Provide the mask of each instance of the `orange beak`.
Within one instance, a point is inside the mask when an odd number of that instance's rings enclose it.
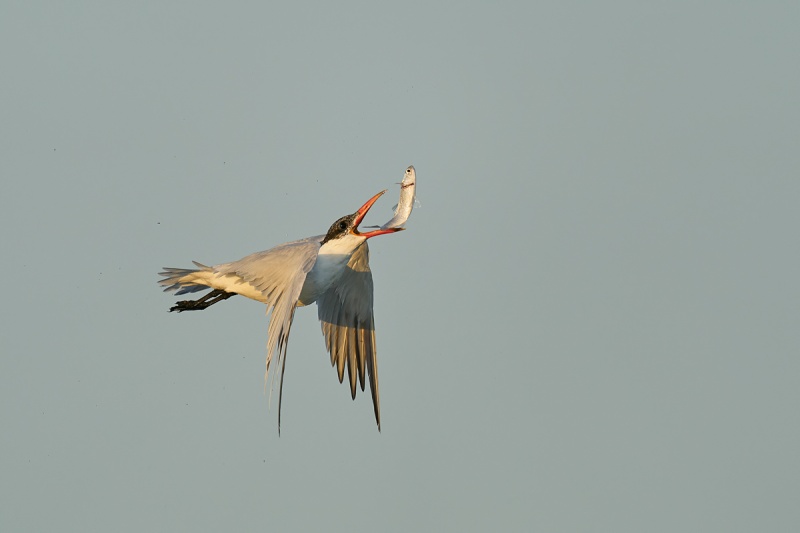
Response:
[[[353,233],[368,238],[379,235],[393,233],[403,230],[405,228],[399,228],[379,229],[364,233],[358,232],[358,227],[372,206],[387,190],[383,190],[375,195],[367,201],[364,205],[360,207],[356,213],[356,218],[353,227]]]

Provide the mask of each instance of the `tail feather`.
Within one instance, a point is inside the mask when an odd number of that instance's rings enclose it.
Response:
[[[176,295],[178,295],[206,290],[212,287],[202,282],[208,278],[208,273],[214,272],[212,268],[195,261],[192,261],[199,269],[187,269],[181,268],[163,267],[163,271],[158,274],[164,278],[157,282],[163,287],[165,292],[176,291]]]

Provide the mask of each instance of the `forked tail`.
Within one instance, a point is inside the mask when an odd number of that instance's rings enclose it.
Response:
[[[213,288],[208,283],[213,275],[213,268],[194,261],[193,262],[199,269],[187,269],[166,267],[158,274],[164,277],[158,283],[163,287],[165,292],[176,291],[177,295],[196,292]],[[175,306],[170,308],[170,312],[175,311],[179,312],[193,310],[202,310],[217,302],[234,296],[236,293],[215,289],[196,300],[190,300],[178,301]]]
[[[164,278],[157,282],[164,288],[164,292],[169,292],[176,291],[177,295],[196,292],[212,288],[203,281],[209,279],[213,269],[196,261],[192,261],[199,269],[190,269],[163,267],[163,271],[158,274]]]

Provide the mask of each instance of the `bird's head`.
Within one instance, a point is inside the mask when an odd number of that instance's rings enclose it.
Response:
[[[378,229],[367,232],[360,232],[358,227],[372,206],[387,190],[378,193],[371,198],[354,213],[340,218],[331,225],[321,244],[323,245],[331,241],[342,239],[350,242],[354,238],[361,242],[369,238],[380,235],[394,233],[402,230],[405,228],[396,228]]]

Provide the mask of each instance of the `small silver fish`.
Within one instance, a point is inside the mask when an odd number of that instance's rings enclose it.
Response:
[[[401,183],[399,203],[395,206],[395,213],[392,219],[383,225],[380,229],[385,229],[399,227],[405,224],[413,209],[416,199],[416,179],[415,170],[413,165],[407,168]]]

